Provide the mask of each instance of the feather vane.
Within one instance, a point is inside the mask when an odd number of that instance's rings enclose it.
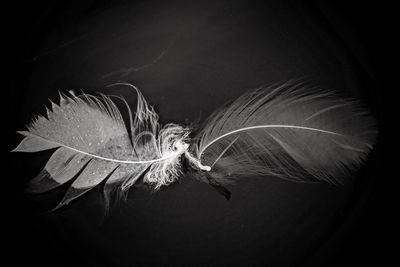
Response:
[[[211,115],[198,135],[196,139],[199,140],[195,149],[197,156],[202,164],[213,167],[210,173],[219,182],[223,184],[233,183],[238,177],[256,175],[270,175],[301,182],[324,181],[335,184],[341,184],[348,171],[357,167],[369,152],[373,145],[376,138],[375,121],[357,101],[337,97],[334,93],[314,87],[301,82],[291,82],[260,88],[245,94],[229,105]]]
[[[52,110],[47,110],[47,118],[39,115],[28,127],[28,131],[20,131],[25,137],[13,151],[20,152],[35,152],[57,148],[41,172],[30,182],[30,191],[39,193],[50,190],[75,178],[60,205],[66,204],[86,192],[106,179],[106,185],[121,185],[121,189],[125,191],[136,182],[146,169],[151,168],[144,177],[144,182],[152,184],[157,189],[174,181],[178,178],[180,166],[179,158],[187,147],[188,130],[175,124],[167,124],[159,131],[158,116],[147,103],[137,88],[133,87],[137,91],[138,97],[137,109],[134,117],[127,104],[131,127],[129,134],[121,114],[113,101],[108,96],[97,97],[86,94],[76,96],[71,90],[69,96],[60,95],[60,105],[52,104]]]

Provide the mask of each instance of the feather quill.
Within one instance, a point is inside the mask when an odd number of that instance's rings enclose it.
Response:
[[[332,92],[320,89],[301,82],[294,82],[290,81],[267,87],[263,87],[245,94],[229,105],[214,113],[210,116],[197,136],[194,151],[201,164],[212,167],[210,173],[220,184],[227,184],[234,183],[237,178],[245,176],[273,176],[293,181],[304,182],[323,181],[334,184],[341,184],[350,170],[355,169],[366,157],[374,144],[377,132],[375,128],[375,121],[357,101],[338,97]]]

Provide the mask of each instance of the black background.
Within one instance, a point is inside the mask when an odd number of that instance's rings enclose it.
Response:
[[[118,80],[131,82],[140,87],[146,97],[160,112],[162,122],[185,122],[204,118],[221,104],[256,86],[293,78],[307,78],[339,90],[346,95],[360,97],[370,106],[380,125],[381,136],[385,133],[383,112],[385,87],[384,76],[388,60],[388,7],[363,2],[348,4],[334,4],[321,1],[252,3],[215,1],[196,3],[144,1],[140,2],[82,1],[75,4],[52,1],[39,4],[8,5],[5,9],[9,15],[3,23],[4,31],[6,79],[5,114],[7,136],[6,151],[13,149],[21,138],[13,132],[28,123],[32,115],[43,112],[47,99],[57,99],[57,90],[82,89],[89,92],[104,91],[104,86]],[[30,199],[22,194],[25,183],[41,169],[48,155],[32,155],[8,154],[4,188],[6,192],[5,209],[10,211],[3,219],[11,223],[4,230],[8,256],[16,263],[55,264],[59,266],[84,265],[182,264],[187,265],[275,265],[336,266],[342,264],[381,264],[391,258],[388,242],[391,238],[383,195],[389,176],[383,175],[383,141],[381,137],[366,166],[354,177],[358,180],[342,190],[323,186],[310,188],[305,185],[294,185],[272,179],[267,182],[258,180],[246,181],[231,189],[234,198],[228,202],[208,187],[189,177],[184,177],[181,182],[154,195],[141,187],[130,193],[127,203],[121,203],[104,219],[99,192],[95,190],[69,207],[54,214],[35,213]],[[150,62],[172,43],[162,60],[143,70],[125,75],[111,72],[124,68],[142,66]],[[120,93],[133,103],[133,95],[121,89]],[[271,221],[274,214],[280,219]]]

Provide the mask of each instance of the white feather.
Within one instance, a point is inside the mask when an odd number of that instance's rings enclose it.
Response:
[[[245,94],[229,105],[211,115],[198,135],[195,151],[201,164],[212,168],[210,173],[220,184],[228,184],[234,182],[236,178],[246,176],[274,176],[295,181],[324,181],[336,184],[342,183],[348,172],[358,166],[367,155],[374,144],[377,132],[375,128],[375,121],[357,101],[337,97],[334,93],[298,82],[287,82],[265,88],[261,88]]]
[[[129,85],[136,90],[138,97],[137,107],[135,117],[126,102],[131,124],[130,137],[118,108],[108,96],[97,97],[86,94],[77,96],[71,91],[70,96],[60,95],[60,105],[52,104],[52,111],[47,110],[48,118],[39,115],[28,127],[28,131],[19,132],[25,137],[14,151],[23,152],[35,152],[54,148],[58,148],[47,163],[44,169],[31,183],[31,191],[40,192],[46,191],[66,182],[78,175],[67,192],[60,204],[65,204],[107,179],[107,184],[119,184],[122,190],[126,190],[135,183],[148,167],[149,171],[144,175],[144,181],[153,185],[157,189],[174,181],[178,178],[180,166],[180,157],[188,147],[187,142],[188,130],[175,124],[169,124],[161,128],[158,122],[158,116],[146,102],[142,95],[136,87]]]

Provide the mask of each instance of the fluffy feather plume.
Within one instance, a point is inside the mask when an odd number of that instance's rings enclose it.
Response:
[[[42,192],[50,190],[74,178],[75,179],[59,205],[66,204],[106,179],[106,185],[113,185],[118,184],[122,190],[126,190],[137,181],[137,179],[149,169],[143,178],[145,182],[152,184],[157,189],[174,181],[178,178],[180,167],[180,157],[188,147],[188,130],[174,124],[167,124],[159,131],[158,116],[146,102],[144,98],[137,88],[128,84],[121,84],[130,86],[136,90],[138,97],[136,113],[134,117],[126,101],[121,98],[127,106],[130,120],[130,134],[129,134],[118,108],[110,98],[104,95],[100,97],[84,94],[76,96],[71,90],[69,96],[60,95],[60,105],[52,104],[52,110],[47,110],[47,118],[40,116],[36,117],[28,127],[28,131],[20,131],[25,137],[14,151],[21,152],[35,152],[57,148],[42,171],[30,184],[30,190],[34,192]]]
[[[211,167],[210,174],[221,184],[233,183],[236,178],[243,176],[274,176],[295,181],[324,181],[335,184],[341,184],[350,170],[355,169],[366,157],[374,144],[377,132],[375,128],[375,121],[357,101],[337,97],[334,93],[309,86],[300,82],[287,82],[266,88],[261,88],[245,94],[229,105],[211,115],[196,138],[198,141],[194,150],[201,164]]]

